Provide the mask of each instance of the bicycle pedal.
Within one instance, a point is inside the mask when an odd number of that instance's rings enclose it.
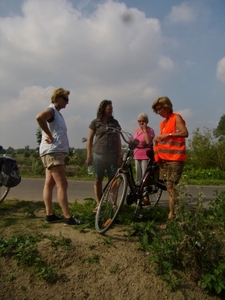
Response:
[[[135,215],[138,219],[142,219],[144,215],[139,213],[135,213]]]

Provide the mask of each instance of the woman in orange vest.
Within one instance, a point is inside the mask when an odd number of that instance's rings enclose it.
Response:
[[[186,127],[185,122],[181,116],[177,113],[173,113],[173,106],[169,98],[165,96],[166,97],[160,97],[155,100],[152,105],[152,108],[154,112],[165,119],[160,123],[160,134],[154,137],[154,147],[155,161],[159,164],[160,168],[160,179],[166,181],[167,189],[169,196],[169,212],[168,219],[172,219],[175,215],[175,201],[177,196],[176,187],[181,177],[185,161],[186,161],[186,149],[185,140],[188,136],[188,131]],[[165,229],[167,225],[162,225],[161,228]]]

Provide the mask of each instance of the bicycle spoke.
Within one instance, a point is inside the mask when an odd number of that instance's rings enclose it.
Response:
[[[161,197],[162,193],[162,189],[161,189],[156,186],[155,186],[153,192],[149,194],[148,193],[149,201],[150,205],[152,206],[156,206],[158,203]]]
[[[116,218],[122,205],[126,195],[127,187],[127,180],[125,175],[123,174],[119,174],[111,180],[107,185],[104,190],[96,215],[95,223],[95,227],[97,232],[102,233],[106,232],[112,225]]]
[[[148,172],[147,172],[142,182],[141,188],[140,189],[140,193],[142,196],[142,205],[149,205],[153,206],[157,205],[161,197],[162,193],[162,189],[158,187],[157,183],[158,179],[158,175],[157,168],[153,168]]]

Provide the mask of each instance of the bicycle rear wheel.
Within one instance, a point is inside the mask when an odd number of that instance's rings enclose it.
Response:
[[[115,220],[121,208],[126,196],[127,192],[127,177],[123,173],[119,173],[114,177],[110,180],[104,189],[103,192],[97,211],[95,219],[95,228],[98,233],[102,234],[104,233],[111,227]]]
[[[163,190],[159,187],[157,183],[158,181],[158,174],[157,170],[154,171],[149,171],[146,173],[141,185],[140,192],[140,193],[143,197],[143,198],[147,197],[147,200],[144,201],[148,203],[148,205],[155,206],[157,205],[161,197],[162,193]]]
[[[3,202],[3,201],[6,197],[10,189],[9,187],[6,187],[0,183],[0,203]]]
[[[160,188],[156,186],[155,187],[154,192],[152,192],[148,194],[149,198],[150,205],[152,206],[156,206],[158,203],[161,197],[163,190]]]

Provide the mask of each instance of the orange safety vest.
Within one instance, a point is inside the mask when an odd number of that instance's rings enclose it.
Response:
[[[168,137],[155,144],[154,149],[155,162],[159,162],[160,160],[177,161],[185,161],[186,159],[186,149],[185,138],[181,137],[177,138],[178,137],[174,137],[168,136]],[[165,125],[165,120],[160,123],[160,134],[163,134],[176,133],[176,116],[179,114],[173,113],[169,118],[166,124]],[[185,125],[185,121],[183,119],[184,123]]]

